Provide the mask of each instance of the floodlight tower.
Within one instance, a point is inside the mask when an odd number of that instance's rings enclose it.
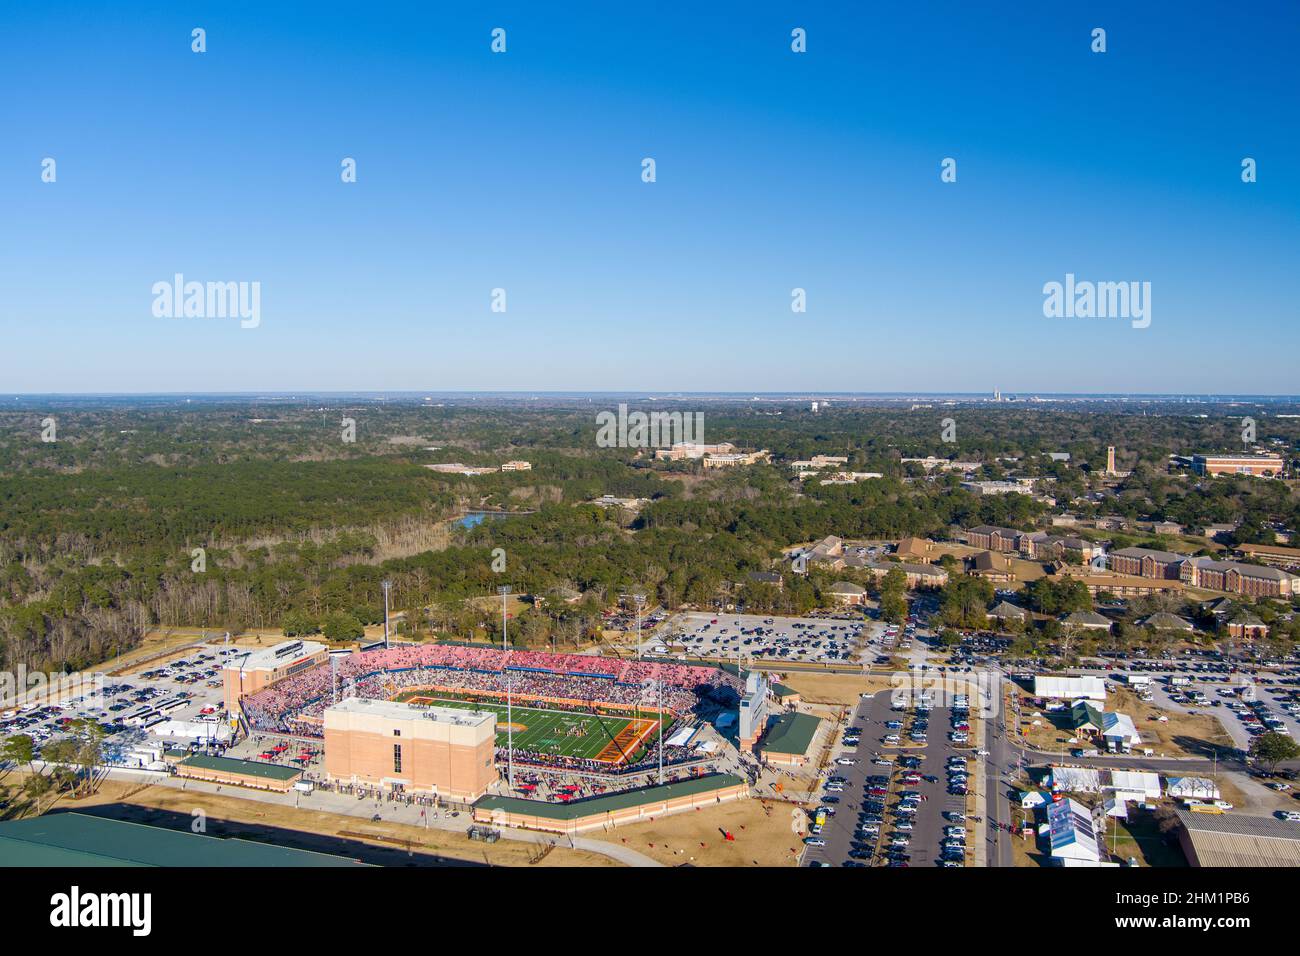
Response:
[[[646,599],[646,594],[638,592],[633,594],[633,598],[636,608],[637,622],[636,645],[636,651],[638,660],[642,658],[641,641],[642,619],[642,614]]]
[[[508,739],[507,756],[507,780],[509,788],[513,792],[513,748],[512,691],[513,681],[509,671],[507,658],[505,669],[507,692],[507,735]],[[502,597],[503,651],[508,653],[507,624],[507,597],[511,591],[511,586],[504,585],[497,588]]]
[[[386,579],[381,582],[384,596],[384,641],[385,649],[389,648],[389,597],[392,584],[391,580]]]
[[[659,682],[659,698],[658,703],[659,707],[658,722],[659,741],[658,756],[658,781],[659,785],[663,785],[663,758],[664,736],[663,711],[663,680],[661,675],[658,684]]]

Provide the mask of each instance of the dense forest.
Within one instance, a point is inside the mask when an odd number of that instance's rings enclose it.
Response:
[[[155,626],[273,627],[345,640],[379,618],[385,578],[407,631],[461,636],[498,626],[477,602],[501,583],[550,599],[520,617],[515,636],[524,642],[576,642],[595,627],[607,604],[638,588],[666,606],[708,603],[740,582],[742,601],[774,610],[805,610],[823,602],[824,580],[801,580],[783,593],[744,583],[748,571],[773,567],[783,548],[832,534],[853,538],[946,537],[980,522],[1030,528],[1051,510],[1199,524],[1238,522],[1237,540],[1271,542],[1278,531],[1300,527],[1300,505],[1293,483],[1230,478],[1200,481],[1170,466],[1169,455],[1238,448],[1241,417],[1256,416],[1261,443],[1294,455],[1300,424],[1273,407],[1187,408],[1175,403],[905,405],[841,403],[814,416],[804,403],[707,401],[705,439],[772,451],[773,464],[705,473],[697,462],[657,462],[645,450],[596,446],[596,405],[588,401],[460,397],[444,401],[163,399],[18,401],[0,412],[0,656],[5,667],[53,669],[87,666],[131,646]],[[1014,458],[1018,475],[1049,476],[1056,507],[1027,495],[975,496],[952,474],[931,475],[899,459],[929,455],[981,461],[981,477],[1001,478]],[[848,486],[797,481],[786,462],[816,454],[848,456],[848,469],[881,472],[886,478]],[[426,465],[449,462],[494,467],[511,458],[528,460],[532,470],[467,477],[431,471]],[[1099,492],[1095,478],[1112,443],[1129,477]],[[467,529],[454,519],[474,509],[517,513]],[[647,501],[628,510],[586,504],[602,494]],[[942,441],[944,418],[956,421],[957,442]],[[491,570],[496,548],[505,551],[505,573]],[[54,441],[41,440],[53,418]],[[1069,451],[1068,464],[1047,456]]]

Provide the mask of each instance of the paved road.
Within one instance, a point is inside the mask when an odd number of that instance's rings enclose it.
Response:
[[[998,867],[1013,867],[1010,834],[1003,828],[1011,823],[1009,796],[1011,788],[1009,781],[1018,771],[1023,751],[1011,741],[1006,732],[1000,700],[997,711],[983,720],[984,747],[990,754],[984,759],[986,811],[985,816],[987,823],[985,835],[988,865]]]

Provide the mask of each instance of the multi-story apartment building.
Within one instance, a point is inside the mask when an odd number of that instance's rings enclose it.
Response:
[[[1202,557],[1186,559],[1180,566],[1180,579],[1189,586],[1259,597],[1289,597],[1300,593],[1300,575],[1276,568],[1233,562],[1216,561]]]
[[[1085,564],[1091,561],[1098,550],[1097,546],[1085,539],[1073,536],[1057,536],[1044,532],[1027,533],[994,526],[981,526],[965,532],[969,546],[1000,553],[1018,553],[1028,559],[1039,561],[1062,561],[1073,564]]]
[[[1177,580],[1188,586],[1258,597],[1289,597],[1300,593],[1300,575],[1281,569],[1237,562],[1216,561],[1205,557],[1190,557],[1173,553],[1141,548],[1125,548],[1108,555],[1110,569],[1118,573],[1152,579]]]
[[[1111,552],[1108,556],[1109,568],[1117,573],[1148,578],[1180,580],[1179,566],[1185,559],[1186,555],[1144,548],[1130,547]]]
[[[669,447],[656,449],[654,457],[658,460],[669,460],[674,461],[688,459],[700,459],[707,455],[726,455],[734,452],[736,446],[728,442],[724,442],[713,444],[707,444],[692,442],[676,442]]]
[[[1001,553],[986,550],[978,553],[971,561],[968,570],[971,575],[981,577],[996,583],[1006,583],[1014,580],[1015,576],[1010,559]]]
[[[1016,552],[1020,550],[1020,540],[1024,533],[1015,530],[994,526],[980,526],[966,531],[967,544],[973,547],[996,552]]]
[[[948,581],[948,574],[944,569],[934,565],[885,562],[867,562],[861,566],[874,576],[876,580],[880,580],[892,570],[899,570],[905,575],[906,587],[911,590],[942,587]]]
[[[713,469],[751,465],[767,459],[770,454],[766,449],[757,452],[743,453],[708,453],[703,458],[703,468],[708,469]]]
[[[791,463],[791,468],[797,473],[812,471],[834,466],[846,465],[848,461],[847,456],[837,456],[815,455],[810,460],[796,460]]]

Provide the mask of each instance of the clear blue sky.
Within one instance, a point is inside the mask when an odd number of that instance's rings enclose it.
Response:
[[[0,392],[503,388],[714,390],[1300,392],[1300,240],[1299,9],[1289,0],[1236,10],[1220,4],[1039,4],[903,3],[845,14],[846,4],[564,4],[344,5],[232,4],[8,5],[0,46]],[[1041,286],[1070,272],[1082,279],[1152,282],[1152,326],[1135,331],[1126,320],[1045,319]],[[261,327],[244,331],[234,320],[154,318],[150,287],[180,271],[187,279],[261,282]],[[341,158],[357,159],[359,183],[340,183]],[[958,183],[939,182],[942,158],[958,159]],[[807,28],[808,53],[790,52],[790,29]],[[1244,156],[1258,160],[1259,183],[1239,181]],[[807,289],[808,313],[790,312],[790,289]],[[490,53],[490,30],[507,29],[507,54]],[[189,51],[194,26],[207,29],[208,53]],[[1095,26],[1107,29],[1108,53],[1089,52]],[[508,312],[489,311],[492,288],[507,289]],[[57,159],[57,183],[39,181],[45,156]],[[657,160],[658,182],[641,183],[640,161]]]

